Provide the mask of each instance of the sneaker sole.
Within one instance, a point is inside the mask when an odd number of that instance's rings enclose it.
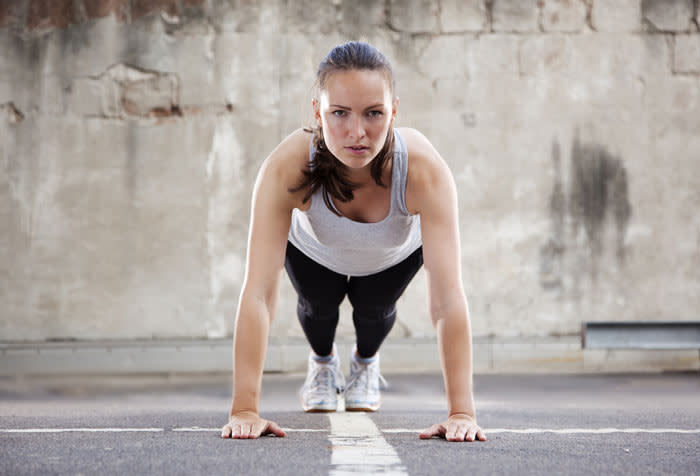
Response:
[[[301,404],[304,412],[309,413],[329,413],[337,411],[337,403],[334,407],[330,404],[324,405],[309,405],[305,404],[302,399]]]
[[[375,412],[379,409],[381,405],[381,401],[374,405],[362,404],[354,404],[356,405],[346,403],[346,411],[351,412]]]

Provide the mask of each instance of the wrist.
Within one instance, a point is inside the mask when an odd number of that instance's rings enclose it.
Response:
[[[257,414],[259,409],[259,392],[256,388],[246,387],[242,384],[238,384],[235,388],[233,395],[231,409],[231,413],[249,412]]]
[[[231,408],[230,415],[237,414],[245,413],[258,414],[258,407],[257,402],[251,401],[244,399],[240,398],[234,398],[232,404]]]
[[[256,409],[244,408],[232,408],[232,409],[229,415],[229,419],[236,415],[237,416],[245,415],[252,416],[259,416],[258,412]]]
[[[467,417],[471,419],[476,420],[476,415],[474,411],[453,411],[449,413],[448,418],[456,417],[460,416],[465,417]]]

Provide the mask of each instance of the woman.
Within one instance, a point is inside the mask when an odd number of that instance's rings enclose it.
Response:
[[[311,347],[307,376],[301,394],[304,411],[335,411],[342,395],[347,410],[376,411],[381,404],[378,349],[396,319],[395,303],[422,264],[427,270],[430,314],[436,328],[449,408],[448,419],[421,432],[420,438],[440,436],[452,441],[486,440],[476,421],[472,387],[471,330],[461,276],[456,186],[446,163],[422,134],[410,128],[393,129],[398,106],[390,64],[382,54],[367,43],[351,42],[335,47],[322,62],[317,73],[317,94],[312,103],[317,126],[315,130],[300,129],[288,136],[263,163],[254,188],[246,273],[237,313],[234,343],[234,393],[229,423],[222,428],[222,438],[254,438],[267,434],[286,436],[278,424],[261,418],[257,412],[270,321],[275,314],[283,266],[298,294],[297,314]],[[338,308],[346,293],[352,305],[357,339],[351,358],[351,372],[346,384],[333,343],[338,317]]]

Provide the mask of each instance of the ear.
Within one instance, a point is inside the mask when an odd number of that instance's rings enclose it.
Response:
[[[320,108],[320,104],[318,100],[316,99],[312,99],[312,105],[314,112],[314,117],[319,127],[322,125],[321,122]]]
[[[394,101],[393,103],[392,110],[392,121],[394,121],[398,111],[399,97],[397,96]]]

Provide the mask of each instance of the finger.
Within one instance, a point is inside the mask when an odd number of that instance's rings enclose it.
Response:
[[[241,428],[240,424],[235,424],[233,427],[232,437],[238,439],[242,438],[241,437]]]
[[[265,429],[264,434],[273,434],[278,437],[285,437],[286,433],[274,422],[268,422],[268,423]]]
[[[466,431],[464,429],[460,428],[456,428],[453,433],[448,432],[446,439],[449,441],[464,441]]]
[[[245,439],[250,438],[252,437],[251,432],[251,425],[247,424],[241,424],[241,438]]]
[[[232,433],[232,429],[230,425],[228,424],[222,428],[221,438],[230,438]]]
[[[465,440],[468,441],[474,441],[476,433],[478,429],[478,427],[470,427],[466,434]]]
[[[260,421],[255,423],[251,425],[250,433],[249,437],[252,438],[257,438],[264,434],[265,426],[265,422],[266,421],[262,420]]]
[[[249,427],[248,438],[253,439],[258,438],[262,432],[263,427],[262,425],[250,424]]]
[[[483,441],[487,441],[487,439],[484,432],[480,429],[479,429],[476,434],[476,436],[479,440]]]
[[[460,425],[452,424],[448,423],[447,430],[445,437],[448,441],[463,441],[464,437],[464,429]],[[461,432],[461,438],[459,437]]]
[[[432,425],[431,427],[425,429],[419,434],[419,438],[424,439],[429,439],[436,435],[436,425]]]
[[[441,424],[435,424],[430,427],[422,432],[419,436],[422,439],[429,439],[435,436],[444,436],[446,431],[445,427]]]
[[[272,433],[270,426],[272,423],[265,420],[261,420],[253,425],[251,429],[251,438],[255,438]]]

